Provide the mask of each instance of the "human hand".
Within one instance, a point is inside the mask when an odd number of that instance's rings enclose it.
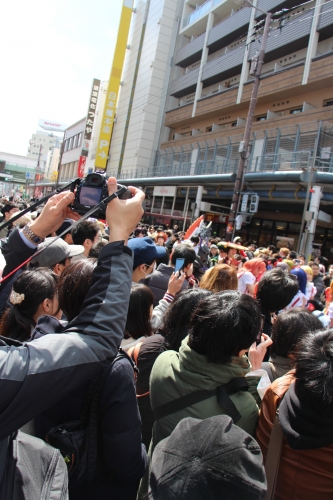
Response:
[[[74,193],[70,191],[64,191],[49,198],[39,217],[30,224],[31,229],[38,237],[44,238],[58,229],[66,218],[70,217],[78,220],[81,216],[70,210],[69,206],[74,200]]]
[[[135,228],[140,220],[144,212],[143,209],[142,204],[145,198],[145,194],[140,190],[134,187],[130,186],[128,188],[132,194],[132,198],[124,200],[122,200],[117,197],[108,204],[106,211],[106,218],[110,231],[109,241],[111,242],[125,240],[125,244],[127,241],[129,236]],[[113,177],[108,178],[108,193],[110,195],[117,191],[117,180]]]
[[[248,355],[249,360],[252,366],[252,370],[254,371],[261,368],[262,362],[265,356],[267,349],[273,342],[271,338],[262,332],[261,337],[261,343],[256,346],[256,341],[252,344],[249,350]]]
[[[178,272],[172,274],[169,280],[168,285],[167,293],[173,296],[174,296],[179,292],[186,277],[186,274],[182,271],[179,276],[179,272]]]

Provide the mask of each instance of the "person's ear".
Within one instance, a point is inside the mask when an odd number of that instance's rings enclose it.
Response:
[[[43,310],[44,310],[46,314],[50,314],[52,310],[52,305],[50,299],[46,298],[42,303]]]
[[[62,271],[61,267],[59,263],[58,263],[54,265],[52,271],[59,276],[60,276],[60,275]]]
[[[89,239],[88,238],[84,240],[83,244],[84,248],[85,248],[90,250],[93,245],[93,242]]]
[[[148,267],[144,264],[142,264],[138,266],[138,268],[140,272],[140,273],[145,274],[146,272],[146,267]]]

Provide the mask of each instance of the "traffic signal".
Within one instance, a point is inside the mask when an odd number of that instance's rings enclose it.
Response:
[[[259,200],[259,196],[257,195],[251,195],[250,202],[249,212],[252,213],[256,213],[258,210]]]

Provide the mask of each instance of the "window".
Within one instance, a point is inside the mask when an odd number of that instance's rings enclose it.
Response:
[[[301,108],[297,108],[290,110],[290,114],[297,114],[302,112],[303,110],[302,106]]]
[[[77,147],[79,147],[81,145],[82,139],[82,132],[78,134],[78,138]]]
[[[328,99],[324,101],[323,106],[324,107],[333,106],[333,99]]]
[[[69,140],[68,146],[68,150],[71,150],[72,148],[72,143],[73,139],[72,136]]]
[[[210,127],[206,127],[206,132],[211,132],[212,130],[212,126],[208,126]]]
[[[265,114],[266,115],[258,116],[256,119],[257,122],[266,120],[267,119],[267,115]]]
[[[74,136],[73,139],[73,149],[77,147],[76,146],[78,136]]]
[[[232,122],[231,125],[232,127],[236,127],[237,125],[237,120],[236,122]]]

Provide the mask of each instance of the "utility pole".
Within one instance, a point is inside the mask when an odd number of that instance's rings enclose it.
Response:
[[[313,240],[314,239],[320,204],[320,202],[322,195],[322,186],[313,186],[310,204],[309,211],[313,213],[313,215],[309,225],[307,236],[305,249],[305,253],[306,261],[309,261],[311,257]]]
[[[270,12],[265,12],[266,16],[263,35],[261,42],[261,49],[257,61],[252,60],[252,64],[256,63],[254,70],[254,80],[246,124],[245,128],[243,141],[240,144],[240,156],[232,201],[226,233],[226,241],[230,241],[233,237],[235,229],[235,224],[240,202],[240,194],[242,189],[247,162],[250,154],[250,144],[249,144],[253,120],[256,106],[262,68],[264,62],[264,58],[268,35],[269,27],[272,15]],[[251,5],[254,8],[259,9]]]

